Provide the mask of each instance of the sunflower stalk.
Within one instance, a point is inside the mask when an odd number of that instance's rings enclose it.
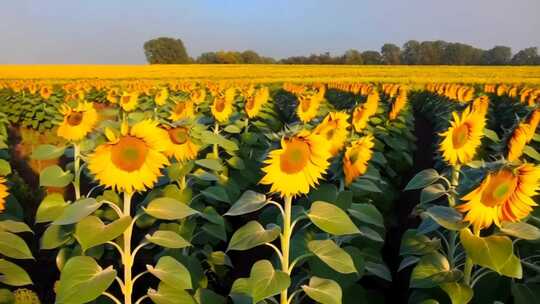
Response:
[[[218,144],[213,144],[213,151],[214,157],[215,159],[219,159],[219,151]],[[216,121],[214,128],[214,132],[215,134],[219,134],[219,123]]]
[[[285,203],[284,209],[283,222],[283,231],[281,235],[281,263],[282,271],[289,275],[291,274],[293,269],[289,267],[290,261],[290,244],[292,233],[292,196],[285,196],[284,204]],[[288,291],[287,289],[282,291],[280,299],[281,299],[280,304],[289,304]]]
[[[80,182],[81,172],[81,156],[80,147],[78,143],[74,143],[73,145],[74,151],[74,172],[75,178],[73,183],[75,194],[75,200],[79,200],[81,196]]]
[[[123,247],[122,262],[124,269],[124,287],[123,291],[124,295],[124,304],[132,304],[132,299],[133,285],[134,281],[132,277],[132,273],[133,259],[131,249],[131,242],[133,230],[133,225],[129,225],[123,234],[123,240],[124,242]],[[124,215],[130,215],[131,211],[131,200],[134,193],[128,192],[124,192],[123,211]]]

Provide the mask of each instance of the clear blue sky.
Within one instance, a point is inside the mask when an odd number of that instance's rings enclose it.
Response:
[[[372,49],[379,50],[384,42],[393,42],[399,45],[410,39],[459,41],[486,48],[501,44],[511,46],[514,52],[529,46],[540,46],[540,0],[455,0],[451,1],[431,0],[250,0],[233,1],[203,0],[41,0],[1,0],[0,19],[0,64],[55,64],[70,63],[93,64],[140,64],[145,62],[142,46],[145,40],[159,36],[179,37],[183,40],[191,56],[196,56],[205,51],[253,49],[263,55],[279,58],[327,51],[337,54],[351,48],[362,50]]]

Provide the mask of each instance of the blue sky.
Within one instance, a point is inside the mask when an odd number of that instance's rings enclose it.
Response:
[[[2,0],[0,15],[0,64],[141,64],[145,62],[142,46],[146,40],[159,36],[179,37],[183,40],[191,56],[196,56],[205,51],[253,49],[263,55],[279,58],[296,55],[329,52],[339,54],[350,48],[362,50],[372,49],[379,50],[383,43],[392,42],[401,46],[408,39],[459,41],[486,48],[501,44],[511,46],[514,52],[529,46],[540,46],[540,0],[455,0],[451,1],[429,0],[288,0],[242,0],[238,1],[196,0],[91,0]]]

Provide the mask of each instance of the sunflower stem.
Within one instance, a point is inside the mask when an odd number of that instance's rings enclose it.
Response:
[[[218,146],[217,144],[213,144],[213,151],[214,157],[215,159],[219,159],[219,151]],[[215,134],[219,134],[219,124],[216,120],[214,128],[214,132]]]
[[[292,216],[292,196],[285,196],[285,200],[283,223],[283,231],[281,235],[281,253],[282,251],[281,261],[282,271],[289,275],[292,273],[292,269],[289,267],[290,251],[290,242],[292,234],[291,224]],[[288,304],[288,290],[286,289],[281,292],[281,304]]]
[[[459,181],[460,165],[456,165],[452,167],[451,182],[451,194],[448,199],[450,207],[454,207],[456,205],[457,199],[457,194],[455,190],[457,187],[459,183]]]
[[[132,271],[133,261],[131,249],[131,241],[133,229],[133,225],[129,225],[123,234],[123,238],[124,242],[122,260],[123,265],[124,269],[124,304],[131,304],[132,302],[133,280],[132,275]],[[124,198],[123,209],[124,215],[131,215],[131,206],[132,192],[124,192]]]
[[[80,147],[78,143],[74,143],[73,145],[74,151],[74,168],[75,178],[74,182],[75,200],[79,200],[81,196],[80,185],[81,168],[80,163],[81,158]]]
[[[467,256],[466,261],[464,267],[464,283],[468,286],[472,287],[471,284],[471,279],[472,269],[474,265],[471,258]]]

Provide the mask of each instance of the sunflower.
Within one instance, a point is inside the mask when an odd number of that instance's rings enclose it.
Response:
[[[232,105],[233,100],[224,96],[217,96],[211,106],[211,112],[215,119],[217,121],[221,123],[228,121],[229,118],[233,111],[233,103]]]
[[[530,126],[525,123],[520,123],[516,129],[513,132],[508,142],[508,158],[507,156],[508,161],[515,161],[519,159],[519,157],[523,154],[523,150],[528,141],[529,136],[532,132]]]
[[[356,107],[353,112],[352,123],[356,131],[359,132],[366,127],[370,117],[374,115],[377,111],[380,98],[378,92],[374,91],[369,94],[365,103],[361,106]]]
[[[330,112],[319,125],[315,128],[314,133],[321,136],[328,142],[331,155],[335,156],[343,147],[347,138],[349,125],[350,125],[348,121],[349,117],[348,113],[342,112]]]
[[[200,104],[205,101],[206,97],[206,90],[202,89],[198,89],[200,90],[195,90],[191,91],[190,96],[191,101],[195,104],[197,105]]]
[[[258,90],[252,95],[248,96],[245,105],[245,109],[246,113],[249,118],[253,118],[257,116],[260,111],[260,110],[264,104],[268,101],[269,95],[269,91],[267,87],[263,87]]]
[[[5,210],[6,197],[9,195],[7,185],[6,187],[6,182],[5,178],[1,177],[0,178],[0,212]]]
[[[153,186],[161,174],[161,169],[170,163],[164,153],[169,146],[170,142],[169,137],[166,131],[159,128],[157,122],[150,120],[144,120],[137,123],[130,128],[124,126],[121,133],[118,137],[112,132],[107,132],[109,141],[97,147],[95,151],[89,158],[88,167],[90,171],[99,181],[103,185],[114,189],[120,191],[131,193],[135,191],[142,191]]]
[[[300,194],[305,194],[309,192],[310,187],[316,185],[329,166],[330,153],[326,147],[326,142],[321,136],[305,131],[301,131],[296,135],[289,138],[283,138],[281,141],[281,149],[277,149],[270,152],[268,158],[265,162],[266,166],[261,169],[266,175],[260,180],[260,184],[271,185],[271,192],[278,192],[282,196],[294,196]]]
[[[444,158],[450,165],[454,165],[466,163],[472,160],[475,155],[477,149],[480,145],[483,134],[483,130],[485,125],[485,118],[480,116],[475,112],[471,112],[469,107],[467,107],[460,116],[455,112],[452,113],[453,119],[450,126],[446,132],[439,134],[444,137],[440,145],[439,149],[442,153]]]
[[[298,97],[299,103],[297,109],[297,114],[300,119],[303,123],[307,123],[317,116],[320,104],[322,100],[316,95],[307,96],[301,95]]]
[[[40,90],[40,94],[43,99],[49,99],[51,97],[52,93],[52,88],[49,86],[42,86]]]
[[[138,99],[139,93],[135,91],[133,92],[124,92],[121,97],[120,100],[120,105],[124,111],[130,112],[137,108],[138,103]]]
[[[536,133],[536,130],[540,121],[540,110],[534,110],[536,111],[532,112],[529,118],[528,123],[530,128],[529,132],[530,131],[527,138],[527,142],[530,142],[533,138]]]
[[[367,171],[368,163],[372,156],[373,152],[372,150],[374,146],[374,137],[370,134],[355,141],[346,149],[343,160],[343,169],[345,176],[346,185],[350,185],[356,178],[362,175]]]
[[[389,116],[389,120],[393,120],[397,118],[397,117],[401,111],[405,106],[407,101],[407,97],[406,93],[400,93],[397,97],[392,105],[391,112],[390,110]]]
[[[489,228],[494,222],[498,227],[504,221],[515,222],[524,218],[532,211],[532,207],[537,205],[531,197],[536,195],[540,185],[540,168],[531,164],[525,163],[516,168],[504,168],[498,171],[490,173],[487,176],[476,189],[466,195],[461,199],[467,202],[456,207],[461,212],[466,213],[465,220],[471,222],[476,232],[484,228]]]
[[[98,114],[94,107],[93,103],[85,102],[79,102],[77,107],[73,108],[67,105],[62,105],[60,111],[64,116],[63,122],[59,126],[57,130],[57,135],[71,141],[78,141],[84,138],[95,126],[98,120]]]
[[[488,111],[489,105],[489,99],[488,97],[484,95],[477,98],[473,101],[472,107],[472,111],[483,117],[485,117]]]
[[[117,88],[113,88],[109,90],[108,90],[106,98],[110,103],[114,104],[118,103],[120,97],[119,92]]]
[[[167,88],[161,88],[156,94],[154,99],[156,104],[162,106],[160,105],[164,105],[167,101],[169,97],[169,90],[168,92]]]
[[[169,118],[170,120],[175,121],[186,119],[190,119],[195,117],[195,114],[193,101],[189,100],[191,101],[183,101],[185,102],[180,101],[176,102],[175,106],[174,107],[171,111]]]
[[[179,127],[168,129],[167,132],[170,140],[170,144],[165,153],[168,157],[175,157],[179,161],[183,161],[195,159],[200,149],[199,145],[194,143],[193,139],[190,135],[188,127]]]

